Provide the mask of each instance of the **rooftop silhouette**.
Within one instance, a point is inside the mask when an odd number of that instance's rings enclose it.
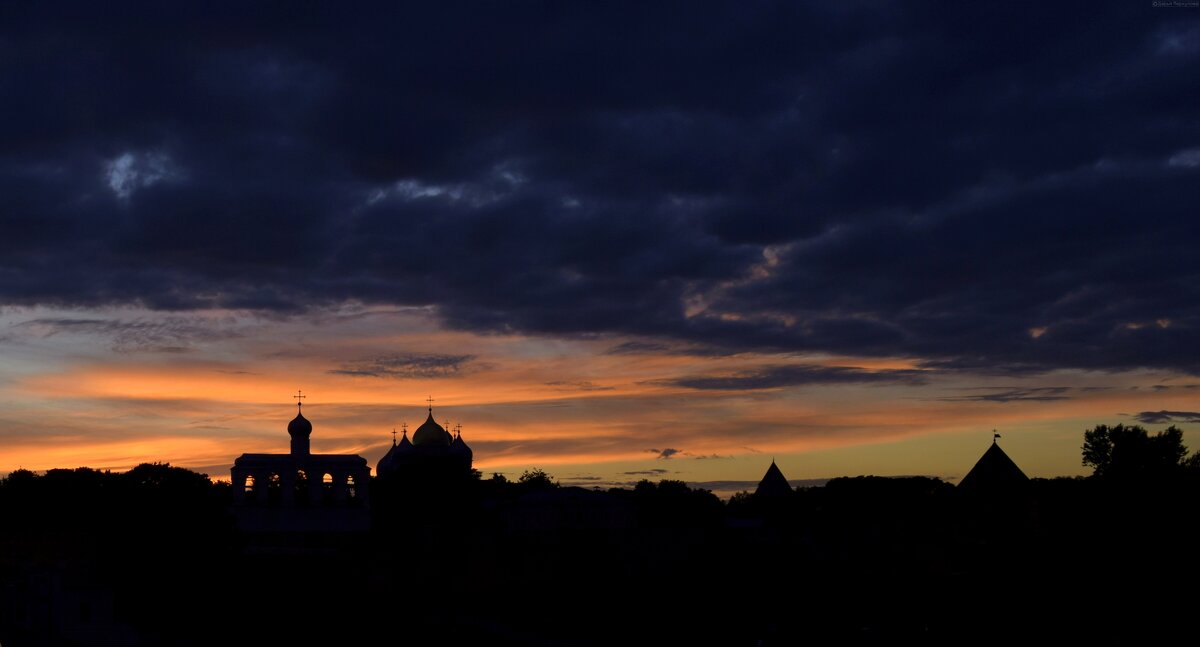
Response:
[[[1001,492],[1023,487],[1028,484],[1029,479],[1010,457],[1001,449],[997,442],[998,434],[994,434],[993,442],[969,472],[960,480],[958,487],[964,491],[977,492]]]

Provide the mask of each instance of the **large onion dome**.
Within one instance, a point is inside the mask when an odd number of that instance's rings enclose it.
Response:
[[[415,431],[412,444],[417,447],[447,447],[451,445],[452,439],[451,434],[433,419],[431,409],[427,420]]]

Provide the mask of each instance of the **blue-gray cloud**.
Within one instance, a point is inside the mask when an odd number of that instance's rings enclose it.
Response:
[[[1200,423],[1200,412],[1186,411],[1175,411],[1161,410],[1159,411],[1144,411],[1139,413],[1134,416],[1135,419],[1145,424],[1188,423]]]
[[[188,352],[205,343],[238,337],[241,333],[237,330],[235,321],[215,321],[203,318],[182,316],[168,316],[160,318],[115,319],[66,317],[29,319],[16,324],[13,328],[24,334],[47,338],[63,335],[83,335],[96,336],[108,341],[116,352],[162,352],[169,353]]]

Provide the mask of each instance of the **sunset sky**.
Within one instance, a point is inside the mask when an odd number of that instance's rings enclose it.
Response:
[[[403,423],[420,425],[430,395],[437,420],[461,427],[483,473],[543,468],[565,483],[604,486],[671,477],[729,492],[757,482],[773,458],[794,481],[862,474],[962,477],[999,431],[1003,448],[1031,477],[1081,474],[1082,431],[1097,424],[1181,425],[1187,445],[1200,447],[1200,9],[1142,3],[604,3],[530,2],[355,5],[278,3],[48,3],[0,7],[0,471],[85,466],[120,469],[159,460],[223,477],[241,452],[286,452],[296,390],[303,389],[314,451],[363,454],[373,466]]]

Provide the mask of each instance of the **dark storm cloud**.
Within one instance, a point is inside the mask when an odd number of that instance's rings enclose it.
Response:
[[[1139,413],[1134,416],[1135,419],[1145,424],[1163,424],[1175,422],[1186,423],[1200,423],[1200,412],[1159,410],[1161,411],[1144,411]]]
[[[477,4],[379,5],[348,11],[283,3],[205,5],[45,3],[0,8],[0,304],[135,305],[170,311],[220,306],[290,313],[347,302],[431,306],[453,328],[555,335],[634,337],[612,353],[695,347],[715,352],[806,351],[918,358],[931,367],[1016,374],[1066,367],[1112,370],[1144,365],[1200,373],[1200,268],[1193,249],[1200,196],[1199,21],[1192,12],[1157,9],[1149,3],[917,4],[761,2],[757,3]]]
[[[607,349],[604,354],[612,355],[657,354],[671,351],[672,347],[668,344],[642,341],[628,341],[613,346]]]
[[[697,344],[672,344],[634,340],[617,344],[603,351],[604,355],[671,355],[691,357],[725,357],[737,354],[742,350],[721,345],[716,345],[720,342],[704,342]]]
[[[346,363],[336,369],[329,370],[328,373],[342,375],[387,378],[427,378],[448,377],[460,374],[475,357],[471,355],[447,355],[412,353],[400,353]]]
[[[907,370],[883,370],[873,371],[852,367],[837,367],[814,365],[778,365],[727,375],[703,376],[691,376],[668,380],[662,383],[698,390],[755,390],[819,384],[878,383],[923,384],[923,371]]]

